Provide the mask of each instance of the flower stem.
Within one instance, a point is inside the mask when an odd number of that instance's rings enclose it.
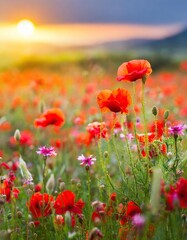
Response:
[[[138,140],[137,137],[137,131],[136,122],[136,118],[135,103],[135,91],[136,93],[135,89],[136,91],[135,87],[135,83],[133,83],[133,93],[132,102],[132,106],[134,114],[135,119],[134,122],[133,126],[134,130],[133,128],[134,131],[134,135],[137,147],[138,156],[140,161],[141,161],[142,157],[140,149],[140,145]]]
[[[147,189],[149,189],[149,180],[148,182],[149,178],[149,154],[148,137],[147,126],[147,122],[145,110],[145,82],[142,78],[142,111],[143,115],[144,127],[145,143],[145,147],[147,162],[146,180],[146,181],[148,185]]]
[[[174,168],[175,175],[177,179],[177,169],[179,162],[180,158],[179,157],[178,151],[178,147],[177,143],[178,135],[174,135],[174,139],[175,151],[175,160],[173,170]]]
[[[46,165],[47,157],[44,157],[44,159],[43,164],[44,162],[43,169],[43,193],[45,193],[46,188],[45,190],[46,185],[45,187],[46,184],[45,181],[45,177]]]

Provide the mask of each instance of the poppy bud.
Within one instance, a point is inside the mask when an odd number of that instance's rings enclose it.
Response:
[[[65,222],[66,226],[70,227],[71,225],[71,215],[69,211],[66,211],[65,216]]]
[[[108,151],[105,151],[104,153],[104,157],[107,158],[108,156]]]
[[[17,141],[15,142],[20,142],[21,136],[20,130],[18,129],[17,128],[14,134],[14,139]]]
[[[10,220],[12,218],[12,214],[10,212],[7,216],[8,219]]]
[[[35,234],[34,232],[33,236],[36,240],[38,236],[36,233]]]
[[[0,205],[4,205],[6,201],[6,195],[2,194],[0,194]]]
[[[62,178],[58,178],[57,180],[59,183],[63,182]]]
[[[76,237],[76,232],[68,232],[68,239],[74,239],[75,235]]]
[[[33,179],[31,173],[29,171],[25,162],[20,155],[19,162],[19,166],[21,173],[21,174],[24,179],[26,185],[28,185],[32,183]]]
[[[71,179],[71,184],[74,185],[78,182],[77,181],[76,179]]]
[[[98,239],[96,240],[103,238],[103,235],[99,229],[95,227],[95,228],[92,229],[89,235],[89,236],[88,240],[95,240]]]
[[[32,221],[28,223],[28,226],[31,228],[35,227],[35,225],[33,221]]]
[[[132,174],[132,173],[131,169],[127,166],[125,169],[125,173],[129,176],[133,175]]]
[[[152,109],[152,114],[155,116],[157,116],[158,112],[157,106],[156,108],[155,105]]]
[[[17,214],[17,216],[19,219],[23,217],[23,213],[20,211],[18,211]]]
[[[54,174],[51,174],[51,175],[46,184],[46,188],[48,192],[52,192],[54,190],[55,184]]]
[[[164,119],[167,120],[169,115],[169,110],[166,110],[164,113]]]
[[[181,217],[184,222],[186,222],[187,216],[186,214],[182,214]]]
[[[77,183],[77,188],[80,188],[81,187],[81,183],[79,183],[81,182]]]
[[[29,197],[33,195],[33,190],[29,189],[28,188],[26,192]]]
[[[66,186],[64,182],[61,182],[59,186],[60,191],[66,190],[65,189]]]

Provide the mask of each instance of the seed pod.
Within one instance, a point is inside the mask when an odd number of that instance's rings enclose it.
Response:
[[[155,116],[157,116],[158,112],[158,110],[156,106],[155,105],[152,109],[152,114]]]
[[[164,119],[167,120],[169,116],[169,110],[166,110],[164,114]]]

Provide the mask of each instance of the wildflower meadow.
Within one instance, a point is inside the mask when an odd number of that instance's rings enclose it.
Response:
[[[123,61],[113,70],[106,68],[94,63],[91,67],[86,65],[63,68],[49,68],[32,66],[2,69],[0,73],[0,135],[0,239],[23,240],[35,239],[44,240],[65,240],[69,239],[84,240],[136,240],[144,239],[163,240],[182,240],[187,238],[187,127],[186,123],[187,111],[186,81],[187,75],[186,62],[182,62],[174,69],[158,70],[153,68],[151,60],[135,58],[126,60],[124,56]]]

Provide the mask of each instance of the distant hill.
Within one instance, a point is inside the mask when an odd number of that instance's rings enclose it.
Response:
[[[133,51],[141,53],[149,53],[160,54],[165,55],[163,54],[178,56],[178,57],[187,58],[187,28],[180,32],[171,36],[162,39],[156,40],[139,39],[135,39],[124,41],[120,41],[104,43],[100,45],[99,46],[99,47],[104,49],[108,49],[112,51]]]
[[[182,49],[187,48],[187,29],[184,29],[184,30],[177,34],[175,34],[172,36],[164,38],[165,39],[150,41],[150,43],[148,45],[153,48],[157,48],[159,47],[169,49],[174,47],[175,48]]]

